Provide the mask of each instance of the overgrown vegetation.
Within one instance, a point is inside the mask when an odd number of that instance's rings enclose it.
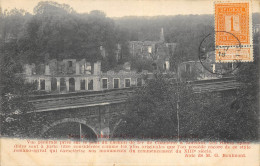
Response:
[[[189,84],[182,83],[178,83],[170,79],[163,75],[158,75],[156,74],[154,79],[150,80],[147,80],[146,85],[137,91],[135,95],[129,100],[128,111],[120,124],[114,134],[114,138],[155,139],[160,139],[179,140],[177,139],[184,140],[195,141],[199,140],[210,141],[258,141],[258,113],[259,109],[256,96],[247,95],[243,97],[244,101],[240,100],[241,96],[236,96],[235,92],[206,93],[200,94],[194,94]],[[179,97],[179,107],[176,105]],[[251,99],[249,103],[247,98]],[[178,125],[179,127],[179,134],[178,131]]]
[[[254,34],[254,62],[246,63],[242,63],[237,70],[235,77],[242,84],[241,88],[235,91],[231,92],[196,94],[193,93],[189,85],[184,83],[179,84],[163,75],[155,75],[154,79],[148,80],[146,86],[137,91],[136,95],[129,101],[128,111],[122,122],[116,131],[115,136],[119,138],[144,138],[148,139],[155,138],[177,139],[178,135],[177,122],[179,121],[179,136],[181,140],[232,141],[258,141],[258,131],[259,126],[258,122],[259,114],[259,34]],[[178,96],[179,96],[179,111],[178,109],[179,119],[177,117],[177,106]]]

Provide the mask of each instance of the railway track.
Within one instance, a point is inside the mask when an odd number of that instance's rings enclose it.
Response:
[[[87,94],[79,96],[64,96],[66,97],[61,96],[53,98],[31,100],[28,102],[32,103],[35,108],[35,112],[40,112],[58,110],[68,109],[86,107],[102,105],[106,105],[125,102],[133,92],[133,90],[117,90],[119,91],[114,91],[105,93],[93,94]]]
[[[35,112],[51,111],[58,110],[71,109],[84,107],[88,107],[102,105],[106,105],[125,102],[131,95],[134,91],[134,87],[129,89],[120,89],[108,91],[104,91],[87,93],[79,93],[59,94],[53,95],[35,96],[28,102],[32,103],[35,108]],[[226,78],[224,79],[209,80],[197,81],[191,82],[194,93],[204,93],[216,91],[223,91],[235,89],[239,88],[242,85],[235,80],[230,78]]]
[[[237,89],[241,86],[241,83],[240,83],[235,80],[219,81],[216,80],[216,82],[202,83],[193,83],[193,89],[194,93],[203,93],[217,91],[223,91]]]

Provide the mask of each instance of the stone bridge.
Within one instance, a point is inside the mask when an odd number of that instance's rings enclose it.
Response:
[[[81,137],[89,139],[106,138],[113,137],[113,133],[116,128],[121,122],[121,117],[125,114],[126,110],[126,104],[125,102],[129,97],[133,91],[133,89],[121,89],[119,90],[94,92],[90,93],[89,92],[79,93],[73,93],[56,95],[52,95],[36,96],[31,98],[30,102],[35,107],[35,111],[29,112],[37,122],[32,125],[30,131],[33,131],[31,136],[33,137],[37,136],[43,138],[77,138]]]
[[[114,132],[119,124],[123,123],[122,118],[126,112],[126,100],[131,96],[134,91],[134,88],[128,88],[124,89],[110,90],[105,91],[91,92],[74,93],[50,95],[36,96],[31,97],[30,103],[35,107],[34,111],[27,113],[33,116],[34,122],[30,127],[31,135],[32,137],[39,136],[42,138],[82,138],[91,139],[110,138],[114,136]],[[219,80],[200,81],[192,82],[194,92],[197,93],[214,92],[221,93],[226,92],[230,94],[230,91],[237,89],[240,85],[232,79],[221,79]]]

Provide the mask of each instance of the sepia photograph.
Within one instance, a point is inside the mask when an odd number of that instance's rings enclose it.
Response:
[[[46,141],[71,141],[96,143],[104,141],[120,142],[122,147],[125,141],[137,141],[184,142],[192,144],[198,142],[252,143],[259,144],[259,74],[260,2],[252,0],[213,1],[209,0],[194,1],[190,0],[135,0],[131,1],[115,0],[53,0],[49,1],[33,0],[0,0],[0,61],[1,73],[0,86],[1,92],[0,123],[1,139],[11,139],[30,140]],[[15,144],[15,148],[23,146]]]

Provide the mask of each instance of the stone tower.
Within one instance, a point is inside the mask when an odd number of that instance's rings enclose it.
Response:
[[[163,28],[161,28],[160,37],[160,42],[164,42],[165,41]]]

